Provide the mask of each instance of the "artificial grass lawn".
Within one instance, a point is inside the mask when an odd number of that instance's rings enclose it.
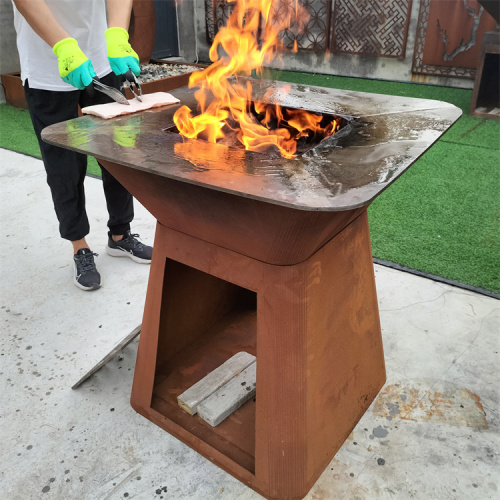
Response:
[[[32,125],[28,109],[17,108],[4,104],[0,104],[0,147],[14,151],[21,152],[30,156],[41,158],[40,149]],[[101,175],[100,168],[96,161],[93,157],[88,157],[88,173],[97,176]]]
[[[413,84],[270,70],[265,77],[295,83],[376,93],[441,100],[452,103],[463,110],[463,115],[453,127],[403,175],[374,201],[369,210],[373,255],[378,258],[394,262],[404,266],[495,292],[500,293],[500,184],[500,122],[470,117],[468,111],[472,94],[471,90]],[[32,130],[28,112],[0,104],[0,146],[40,157],[40,153]],[[89,162],[89,173],[100,175],[98,166],[92,158]]]

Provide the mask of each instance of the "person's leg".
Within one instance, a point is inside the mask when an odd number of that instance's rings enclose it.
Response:
[[[108,235],[116,241],[120,239],[130,230],[130,222],[134,219],[133,199],[129,192],[101,165],[102,178],[107,207],[109,215],[108,225],[109,231]]]
[[[28,82],[25,87],[25,92],[30,114],[35,132],[38,140],[47,176],[47,182],[50,187],[55,210],[59,223],[59,229],[62,238],[75,242],[78,250],[89,231],[89,224],[85,208],[85,197],[83,184],[86,172],[87,162],[86,156],[78,153],[47,144],[41,138],[41,132],[46,126],[73,118],[78,117],[78,90],[74,92],[55,92],[29,88]]]
[[[86,290],[92,290],[100,287],[100,276],[95,267],[93,260],[94,255],[89,249],[85,238],[90,228],[85,206],[84,182],[87,165],[87,159],[85,155],[47,144],[41,138],[41,132],[47,126],[77,117],[78,113],[78,102],[80,91],[56,92],[30,88],[28,81],[25,86],[25,94],[33,126],[38,140],[47,177],[47,182],[50,188],[55,210],[59,223],[60,236],[72,242],[75,265],[75,274],[74,279],[77,286]]]
[[[116,241],[122,239],[125,234],[130,231],[130,222],[134,219],[133,198],[129,192],[99,163],[102,173],[102,178],[104,191],[109,217],[108,223],[109,235]],[[81,107],[112,102],[110,97],[98,91],[94,91],[93,97],[84,91],[80,97],[80,103]],[[121,87],[118,79],[114,73],[111,73],[100,79],[103,84],[117,88]]]
[[[108,226],[109,230],[108,235],[108,244],[106,248],[108,254],[114,256],[126,256],[139,263],[150,264],[152,255],[152,247],[144,244],[137,239],[139,235],[130,233],[130,222],[134,219],[133,199],[128,191],[101,165],[103,185],[109,215]],[[99,104],[109,102],[112,100],[106,95],[96,91],[93,96],[83,93],[79,104],[83,107],[93,104]],[[120,89],[120,82],[112,72],[101,79],[102,83]]]

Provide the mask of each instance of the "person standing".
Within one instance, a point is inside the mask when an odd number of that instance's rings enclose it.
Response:
[[[120,88],[119,76],[130,70],[136,75],[140,75],[139,58],[128,42],[128,30],[133,0],[12,0],[14,8],[14,20],[21,66],[21,76],[33,126],[38,139],[57,218],[61,237],[73,243],[74,284],[82,290],[95,290],[101,286],[101,278],[94,261],[94,254],[85,240],[91,229],[85,207],[84,181],[87,167],[87,159],[85,155],[50,145],[42,141],[41,132],[46,126],[78,117],[78,107],[111,102],[110,98],[99,92],[89,92],[85,90],[96,76],[105,85]],[[139,235],[130,233],[130,225],[134,216],[132,195],[100,164],[107,208],[109,215],[107,252],[113,256],[127,256],[139,263],[151,263],[152,248],[138,240]]]

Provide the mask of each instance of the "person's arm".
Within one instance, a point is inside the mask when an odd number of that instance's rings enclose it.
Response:
[[[38,36],[48,44],[53,50],[58,59],[58,66],[60,75],[63,81],[79,89],[83,89],[88,86],[96,75],[91,62],[78,46],[77,40],[69,36],[67,32],[58,22],[53,13],[44,0],[13,0],[16,7],[20,13]]]
[[[43,39],[51,48],[58,42],[70,36],[58,22],[44,0],[13,0],[15,5],[21,14],[38,36]],[[117,0],[112,1],[117,3]]]
[[[129,26],[132,8],[133,0],[107,0],[108,27],[120,27],[128,31]]]
[[[128,30],[132,8],[132,0],[107,0],[108,28],[105,33],[107,44],[107,53],[112,71],[117,75],[121,75],[130,70],[138,77],[140,73],[139,57],[129,44],[129,37]]]

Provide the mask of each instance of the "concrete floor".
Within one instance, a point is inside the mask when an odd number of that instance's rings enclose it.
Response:
[[[141,322],[149,267],[124,259],[114,259],[106,254],[106,213],[100,180],[87,178],[87,203],[92,227],[89,239],[103,279],[103,287],[95,292],[83,292],[72,285],[72,263],[70,243],[60,240],[41,161],[35,159],[0,149],[1,270],[0,401],[0,500],[56,499],[140,499],[253,500],[262,497],[132,410],[129,402],[137,345],[137,339],[75,391],[70,387]],[[308,500],[346,499],[500,499],[499,370],[500,305],[498,300],[384,267],[375,266],[388,376],[385,387],[307,496]],[[154,218],[139,205],[133,229],[146,241],[153,242]]]

